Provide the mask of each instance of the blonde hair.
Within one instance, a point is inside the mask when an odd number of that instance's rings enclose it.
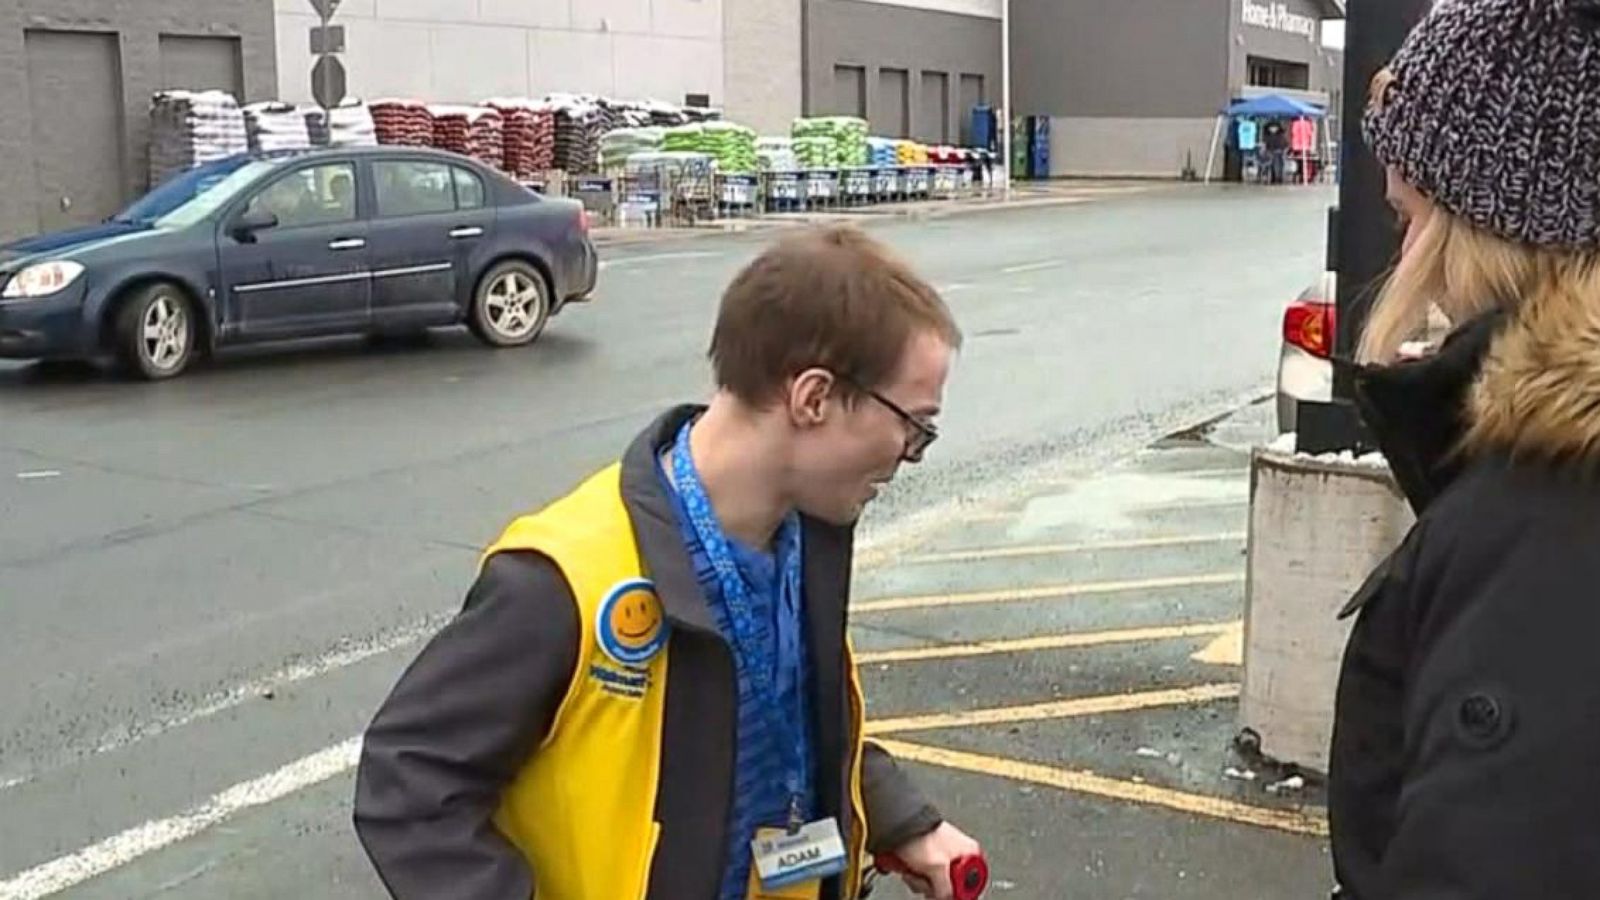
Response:
[[[1394,362],[1403,344],[1424,335],[1431,310],[1437,309],[1454,326],[1494,308],[1512,308],[1527,300],[1552,295],[1581,298],[1588,302],[1600,302],[1600,249],[1577,251],[1542,247],[1507,240],[1479,228],[1429,201],[1430,210],[1422,219],[1412,245],[1393,266],[1368,317],[1357,351],[1358,360],[1369,363]],[[1395,77],[1384,69],[1372,79],[1370,102],[1381,108]]]
[[[1553,252],[1500,239],[1435,206],[1424,219],[1410,249],[1397,262],[1382,287],[1365,326],[1357,353],[1361,362],[1382,363],[1393,361],[1404,343],[1424,335],[1430,312],[1436,308],[1451,324],[1459,324],[1495,307],[1509,307],[1531,293],[1546,275],[1555,271]]]

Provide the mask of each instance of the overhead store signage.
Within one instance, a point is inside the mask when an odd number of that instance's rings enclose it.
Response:
[[[1241,0],[1242,4],[1243,22],[1248,25],[1290,34],[1302,35],[1309,41],[1315,42],[1317,38],[1318,21],[1312,17],[1292,13],[1285,2],[1271,2],[1263,3],[1256,0]]]

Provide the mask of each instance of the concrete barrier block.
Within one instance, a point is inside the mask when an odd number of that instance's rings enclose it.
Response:
[[[1340,621],[1336,614],[1375,566],[1397,546],[1415,519],[1386,466],[1361,461],[1299,456],[1259,448],[1252,453],[1245,628],[1244,676],[1239,724],[1259,734],[1265,756],[1316,772],[1326,772],[1339,667],[1353,619]]]

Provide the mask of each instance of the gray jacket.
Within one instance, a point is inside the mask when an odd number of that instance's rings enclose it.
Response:
[[[356,787],[354,822],[362,844],[391,895],[402,900],[528,900],[536,880],[523,856],[498,832],[491,820],[505,788],[546,735],[575,667],[580,628],[571,588],[551,561],[535,554],[506,553],[492,558],[468,594],[463,611],[429,643],[401,678],[366,732]],[[726,829],[732,802],[737,690],[731,649],[716,627],[683,544],[672,502],[658,476],[658,454],[697,407],[679,407],[668,412],[635,440],[623,458],[622,487],[646,573],[654,581],[672,630],[673,650],[667,685],[662,767],[655,817],[663,825],[649,881],[648,900],[713,900],[725,868]],[[844,646],[853,532],[807,519],[804,585],[816,726],[820,811],[848,827],[851,727]],[[941,818],[886,752],[868,742],[864,762],[863,784],[870,852],[892,849],[940,825]],[[835,878],[824,886],[822,897],[846,900]]]

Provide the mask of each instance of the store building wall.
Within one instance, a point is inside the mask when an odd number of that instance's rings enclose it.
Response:
[[[805,50],[804,107],[807,115],[854,115],[868,119],[873,134],[888,137],[907,137],[934,143],[965,143],[971,107],[980,101],[997,102],[1000,91],[1001,35],[998,0],[805,0],[804,46]]]
[[[0,239],[99,221],[147,188],[150,99],[154,92],[169,87],[228,89],[248,102],[270,97],[276,84],[272,0],[3,0],[0,4],[0,96],[0,202]]]
[[[724,0],[352,0],[345,0],[335,21],[346,26],[349,95],[371,99],[396,95],[443,103],[473,103],[492,96],[539,96],[552,92],[587,92],[627,99],[653,98],[681,104],[691,95],[704,95],[716,106],[725,102],[723,38]],[[307,0],[276,0],[281,97],[292,102],[309,100],[311,58],[307,34],[318,21]]]
[[[1342,63],[1336,67],[1329,58],[1335,54],[1322,47],[1321,20],[1336,14],[1331,0],[1227,0],[1230,29],[1229,85],[1230,99],[1268,92],[1279,93],[1321,104],[1329,102],[1331,92],[1339,88],[1338,79],[1342,78]],[[1283,74],[1303,73],[1304,83],[1278,81],[1253,77],[1252,63]]]
[[[802,0],[726,0],[723,10],[725,118],[748,126],[763,134],[788,134],[794,118],[802,113]]]
[[[1226,46],[1231,23],[1221,0],[1012,0],[1014,114],[1051,116],[1051,175],[1056,176],[1177,176],[1189,157],[1201,168],[1217,110],[1227,87],[1229,56]]]

